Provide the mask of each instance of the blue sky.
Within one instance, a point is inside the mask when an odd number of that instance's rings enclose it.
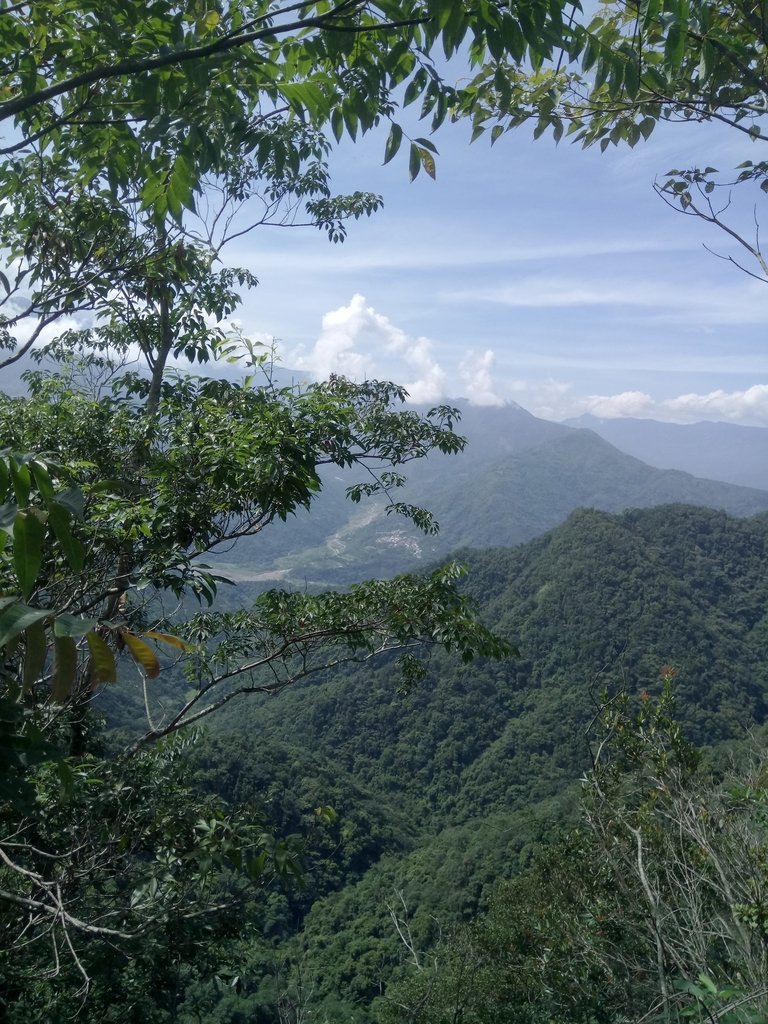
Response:
[[[486,404],[512,399],[537,414],[556,420],[588,411],[601,415],[638,415],[686,422],[709,418],[768,425],[768,350],[765,343],[768,286],[741,273],[703,249],[704,242],[724,254],[735,251],[715,229],[669,210],[652,190],[652,181],[669,169],[698,162],[726,170],[746,158],[759,159],[745,136],[703,125],[664,125],[635,149],[611,147],[605,154],[546,139],[534,141],[526,128],[505,135],[492,149],[483,139],[470,146],[466,125],[449,126],[435,138],[439,151],[437,182],[423,175],[409,184],[406,153],[382,167],[383,135],[345,146],[332,159],[336,189],[381,191],[386,206],[369,221],[352,224],[345,244],[333,246],[315,229],[260,228],[227,249],[228,261],[250,267],[260,279],[260,287],[247,297],[239,317],[247,334],[276,339],[283,364],[320,376],[334,370],[354,376],[388,377],[406,385],[419,402],[462,397]],[[732,212],[737,223],[754,233],[752,198]]]

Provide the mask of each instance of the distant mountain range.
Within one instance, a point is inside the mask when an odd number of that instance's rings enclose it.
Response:
[[[337,472],[327,476],[324,490],[309,513],[302,512],[285,524],[274,524],[259,537],[240,543],[221,565],[236,578],[291,582],[299,585],[343,583],[362,575],[388,575],[415,569],[460,547],[511,546],[525,542],[562,523],[578,506],[613,512],[670,503],[699,505],[745,516],[768,510],[768,491],[698,478],[680,470],[655,468],[618,449],[594,432],[540,419],[514,404],[493,408],[467,407],[458,429],[469,438],[466,451],[457,456],[433,456],[405,467],[409,483],[395,498],[430,508],[442,527],[437,537],[424,536],[403,518],[383,515],[383,500],[354,505],[345,500],[345,488],[354,478]]]
[[[241,541],[232,551],[215,559],[219,568],[236,580],[291,583],[298,586],[343,584],[361,576],[388,575],[417,568],[462,547],[512,546],[531,539],[563,522],[579,506],[613,512],[668,503],[684,503],[722,509],[740,517],[768,510],[768,429],[709,422],[685,426],[646,420],[602,420],[588,415],[565,425],[537,418],[513,402],[493,408],[464,405],[459,430],[469,439],[466,451],[457,456],[434,455],[406,466],[407,488],[393,492],[392,499],[425,506],[434,513],[441,527],[438,537],[425,536],[402,517],[385,515],[383,498],[352,504],[345,498],[346,487],[360,478],[336,469],[326,473],[323,491],[308,513],[302,511],[285,523],[274,523],[258,537]],[[27,358],[1,372],[0,388],[11,393],[24,389],[20,374],[33,364]],[[228,364],[216,364],[213,370],[233,377],[239,371]],[[302,376],[280,369],[279,379],[286,382]]]
[[[677,424],[645,419],[623,418],[605,419],[584,415],[566,422],[571,426],[590,429],[621,450],[659,468],[673,468],[686,471],[694,475],[762,489],[768,488],[768,429],[718,422],[702,422],[691,424]]]

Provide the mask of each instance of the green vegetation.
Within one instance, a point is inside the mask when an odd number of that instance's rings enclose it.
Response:
[[[556,839],[563,825],[578,815],[577,781],[590,765],[587,734],[605,688],[612,694],[660,694],[665,665],[676,666],[677,713],[688,737],[707,745],[739,743],[751,725],[765,722],[768,585],[764,572],[768,527],[765,515],[742,521],[714,511],[678,506],[611,515],[582,509],[557,530],[519,549],[462,553],[471,568],[466,584],[490,626],[519,646],[520,657],[501,663],[480,661],[466,671],[435,654],[428,679],[403,700],[393,697],[390,665],[371,672],[350,671],[300,686],[272,701],[220,719],[216,731],[217,755],[226,761],[224,791],[270,795],[270,815],[283,822],[279,806],[306,791],[305,816],[322,782],[340,817],[329,836],[340,843],[333,861],[346,866],[338,875],[319,865],[307,872],[308,899],[296,909],[297,938],[279,946],[302,971],[309,1007],[318,1014],[342,998],[347,1010],[328,1010],[331,1019],[379,1019],[372,1001],[412,970],[393,923],[390,907],[406,918],[419,952],[443,954],[457,928],[494,903],[497,884],[528,868],[538,849]],[[367,830],[373,839],[362,858],[352,861]],[[301,819],[291,811],[291,829]]]
[[[424,535],[414,526],[387,516],[383,501],[362,509],[344,502],[344,482],[332,479],[317,503],[320,516],[301,515],[296,523],[277,526],[264,546],[256,542],[240,546],[226,561],[241,581],[266,575],[298,587],[350,581],[362,567],[367,573],[387,574],[448,556],[459,547],[497,547],[521,544],[562,523],[579,506],[613,512],[676,502],[722,509],[736,515],[749,515],[768,510],[768,492],[695,478],[684,472],[655,469],[621,452],[588,430],[573,430],[542,420],[512,406],[494,410],[463,409],[461,427],[469,443],[464,451],[449,459],[434,454],[410,471],[405,496],[418,505],[427,504],[440,525],[439,535]]]
[[[768,281],[768,262],[762,252],[757,208],[768,189],[768,162],[752,147],[768,140],[765,115],[768,78],[766,71],[766,18],[763,6],[750,0],[717,3],[706,0],[643,0],[639,2],[573,6],[560,49],[554,59],[535,61],[531,70],[506,57],[487,63],[473,81],[475,137],[488,133],[494,142],[506,131],[535,120],[534,138],[551,131],[555,141],[568,137],[584,146],[639,145],[663,121],[679,124],[712,122],[730,129],[734,146],[742,145],[743,160],[732,170],[696,166],[665,171],[653,187],[669,207],[718,229],[723,259],[761,281]]]
[[[382,201],[370,192],[334,197],[329,182],[333,141],[384,126],[386,162],[406,143],[410,176],[435,173],[434,144],[408,135],[398,108],[419,101],[429,129],[466,114],[494,138],[521,119],[598,144],[640,141],[661,117],[716,118],[762,141],[765,33],[761,9],[674,1],[607,8],[587,26],[554,3],[464,5],[445,0],[148,4],[56,1],[0,10],[0,120],[9,127],[0,156],[0,345],[10,366],[47,335],[58,370],[31,374],[25,399],[0,398],[0,1010],[7,1021],[149,1022],[348,1020],[702,1021],[753,1022],[766,1015],[765,763],[707,774],[669,714],[671,663],[683,726],[696,743],[733,743],[766,718],[767,522],[677,505],[620,515],[585,510],[525,549],[465,553],[475,572],[463,590],[456,565],[328,593],[267,591],[252,602],[213,604],[225,584],[207,557],[313,505],[326,465],[353,472],[344,500],[377,499],[430,537],[436,523],[422,506],[397,500],[403,466],[432,452],[460,452],[455,409],[404,410],[400,387],[335,379],[296,390],[262,377],[270,357],[226,324],[253,275],[222,263],[231,232],[302,219],[340,242],[349,220],[374,213]],[[550,467],[511,449],[524,502],[568,468],[574,495],[592,470],[595,439],[549,437]],[[659,191],[682,209],[726,228],[711,204],[717,171],[675,172]],[[633,470],[637,504],[673,498],[726,503],[721,492],[664,490],[674,477]],[[200,364],[245,356],[249,376],[240,382],[168,373],[172,355]],[[117,707],[128,676],[137,677],[142,727],[125,702],[118,733],[99,721],[99,696],[110,687]],[[485,463],[481,506],[508,507],[506,465]],[[454,87],[436,70],[438,54],[472,69],[476,79]],[[627,504],[616,460],[596,504]],[[738,181],[764,188],[768,164],[743,164]],[[741,513],[765,508],[761,494],[728,492]],[[474,543],[499,540],[470,506]],[[605,731],[590,755],[585,738],[599,719]],[[759,246],[738,241],[764,272]],[[575,782],[589,770],[580,808]],[[214,735],[195,744],[203,721]]]
[[[456,590],[457,567],[318,595],[269,593],[235,613],[187,613],[192,602],[211,604],[221,582],[205,555],[309,506],[321,487],[321,465],[362,469],[363,483],[352,480],[351,499],[397,491],[405,464],[431,451],[460,451],[453,410],[402,411],[403,390],[389,383],[352,384],[338,378],[297,391],[261,378],[269,357],[226,324],[253,275],[221,263],[230,234],[266,222],[291,223],[299,211],[339,242],[347,221],[375,211],[381,200],[366,193],[334,198],[329,186],[329,141],[391,121],[386,158],[393,158],[405,133],[394,121],[396,93],[423,103],[436,127],[458,95],[435,71],[430,55],[437,46],[449,58],[470,42],[475,63],[483,58],[500,19],[438,3],[310,5],[129,3],[121,7],[58,3],[3,8],[0,47],[0,119],[10,128],[0,160],[1,348],[9,366],[48,332],[58,371],[31,374],[29,397],[0,400],[0,685],[3,776],[0,789],[3,1010],[19,1019],[69,1019],[81,1007],[95,1019],[158,1019],[177,1011],[180,963],[199,963],[195,927],[215,927],[244,884],[259,887],[297,868],[292,846],[273,839],[271,828],[189,788],[175,754],[177,737],[244,693],[273,693],[328,666],[398,650],[405,684],[420,678],[423,645],[445,645],[465,660],[508,650],[475,619],[467,599]],[[107,755],[92,711],[100,690],[135,672],[139,676],[148,717],[141,737]],[[171,355],[201,364],[243,356],[251,375],[239,383],[167,372]],[[162,716],[149,713],[152,682],[172,662],[179,662]],[[432,142],[410,140],[410,173],[435,172]],[[392,500],[393,510],[429,533],[435,528],[428,511]],[[234,228],[232,217],[253,200],[257,219]],[[125,371],[124,362],[139,355],[139,372]],[[330,821],[334,814],[320,805],[317,818]]]
[[[490,907],[471,927],[459,930],[447,947],[429,953],[410,943],[411,978],[381,1002],[382,1020],[546,1022],[702,1021],[755,1022],[764,1020],[768,1009],[764,892],[766,877],[765,753],[754,753],[720,774],[705,768],[697,751],[686,743],[671,713],[671,671],[665,672],[666,686],[658,701],[646,693],[630,705],[625,694],[605,699],[592,749],[593,764],[583,784],[579,822],[536,856],[530,869],[497,891]],[[411,937],[403,921],[406,946]]]

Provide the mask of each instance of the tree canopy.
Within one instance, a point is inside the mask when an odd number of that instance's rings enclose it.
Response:
[[[768,280],[767,265],[760,246],[758,205],[768,190],[768,162],[761,155],[760,145],[767,140],[766,113],[768,98],[768,38],[764,5],[750,0],[723,3],[700,0],[644,0],[640,2],[573,5],[551,56],[531,60],[532,68],[507,60],[486,63],[470,87],[476,136],[489,132],[492,140],[528,121],[533,121],[535,138],[551,132],[556,141],[567,137],[585,146],[635,145],[648,138],[660,122],[718,124],[733,132],[744,144],[744,159],[736,168],[686,167],[662,171],[655,189],[673,208],[717,227],[727,248],[717,254],[761,280]],[[734,194],[742,200],[743,210],[735,203]]]
[[[213,883],[230,870],[261,886],[296,863],[262,820],[238,819],[185,786],[177,752],[185,740],[171,738],[247,692],[273,693],[323,668],[399,650],[406,685],[423,677],[423,651],[438,644],[464,658],[505,654],[510,648],[479,623],[451,565],[428,575],[362,583],[342,593],[266,593],[253,606],[225,613],[213,605],[222,582],[205,558],[313,502],[325,464],[361,471],[350,500],[384,492],[391,512],[436,530],[429,512],[395,499],[406,464],[433,451],[459,451],[455,409],[440,407],[423,414],[401,409],[406,393],[388,382],[352,383],[342,379],[283,388],[270,377],[269,355],[228,323],[242,289],[257,284],[251,272],[225,266],[221,250],[232,237],[266,222],[314,224],[341,241],[346,220],[374,212],[381,198],[368,193],[333,196],[328,159],[334,140],[386,125],[388,161],[408,136],[397,120],[398,105],[419,102],[432,128],[461,108],[461,95],[438,70],[438,61],[463,53],[474,63],[498,48],[525,16],[502,5],[344,0],[335,4],[246,3],[4,4],[0,10],[0,119],[8,128],[0,154],[0,346],[7,366],[45,341],[58,366],[28,374],[28,396],[0,399],[0,726],[4,775],[0,789],[4,999],[25,1019],[73,1013],[97,974],[102,980],[151,933],[157,963],[192,936],[185,923],[232,903]],[[139,675],[147,717],[143,739],[105,752],[94,712],[100,691],[131,672]],[[235,382],[168,370],[174,355],[198,364],[244,358],[246,375]],[[409,139],[409,174],[434,173],[434,145],[426,138]],[[165,711],[150,711],[151,687],[165,687]],[[128,943],[115,961],[108,949]]]

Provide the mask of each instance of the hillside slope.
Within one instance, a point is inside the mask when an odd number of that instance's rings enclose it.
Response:
[[[574,509],[583,506],[614,512],[669,503],[688,503],[724,510],[736,515],[752,515],[768,509],[768,492],[697,478],[681,471],[656,469],[622,452],[589,430],[575,430],[542,420],[513,405],[497,409],[470,409],[461,426],[468,438],[468,448],[459,456],[436,456],[405,466],[408,485],[392,497],[431,509],[441,526],[439,536],[425,536],[401,517],[384,515],[382,500],[350,504],[343,494],[352,480],[339,475],[327,478],[324,491],[307,514],[302,512],[287,523],[275,523],[259,537],[238,545],[220,564],[237,579],[277,581],[296,585],[345,583],[366,576],[388,576],[419,567],[460,547],[509,546],[525,542],[563,522]]]
[[[318,999],[343,994],[347,1003],[365,1005],[401,959],[386,905],[401,891],[425,936],[437,918],[444,927],[477,911],[489,886],[524,863],[529,845],[547,837],[572,803],[572,787],[588,764],[586,735],[604,690],[656,691],[664,665],[674,665],[680,713],[690,739],[709,744],[741,738],[746,728],[768,717],[768,573],[768,514],[740,520],[719,512],[684,505],[612,514],[590,510],[577,510],[563,526],[515,550],[464,551],[472,572],[467,585],[488,622],[520,647],[520,659],[461,667],[441,654],[434,657],[428,681],[403,700],[391,664],[338,674],[285,692],[278,700],[242,704],[218,723],[222,750],[231,744],[255,794],[272,773],[258,767],[275,742],[293,751],[280,782],[288,793],[305,786],[308,772],[353,778],[375,805],[379,793],[378,848],[383,854],[334,891],[325,884],[303,921],[299,941],[306,969],[316,972]],[[402,842],[403,815],[410,833]],[[397,806],[398,820],[385,810]]]
[[[588,414],[566,422],[573,427],[590,429],[621,450],[659,468],[675,468],[703,477],[761,489],[768,488],[768,428],[707,421],[691,424],[681,424],[634,418],[603,419]]]

